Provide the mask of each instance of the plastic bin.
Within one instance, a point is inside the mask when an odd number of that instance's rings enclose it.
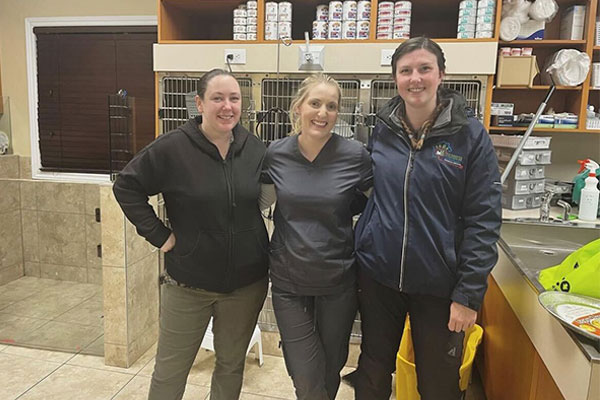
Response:
[[[409,318],[407,317],[403,334],[396,361],[396,400],[420,400],[421,398],[417,389],[417,382],[416,371],[414,361],[414,353]],[[459,372],[460,380],[459,385],[461,392],[467,389],[470,379],[472,367],[476,352],[477,347],[481,341],[483,333],[483,329],[477,324],[466,331],[465,335],[462,364]]]

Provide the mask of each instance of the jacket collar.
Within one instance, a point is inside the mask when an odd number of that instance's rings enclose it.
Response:
[[[216,146],[208,140],[200,128],[200,125],[202,121],[202,116],[197,116],[197,117],[189,119],[186,123],[179,127],[197,147],[205,153],[216,160],[221,161],[222,159]],[[249,136],[249,132],[239,123],[233,128],[233,142],[231,143],[230,154],[237,155],[243,148]]]

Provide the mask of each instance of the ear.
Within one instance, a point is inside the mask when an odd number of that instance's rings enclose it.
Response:
[[[195,97],[195,101],[197,109],[200,114],[202,114],[203,110],[203,106],[201,98],[197,95]]]

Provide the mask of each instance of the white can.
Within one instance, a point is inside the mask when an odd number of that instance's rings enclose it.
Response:
[[[477,8],[477,1],[475,0],[464,0],[459,3],[459,9],[473,8]]]
[[[256,17],[248,17],[247,20],[247,25],[257,25],[258,21]]]
[[[489,7],[495,7],[495,0],[479,0],[477,4],[478,8]]]
[[[312,32],[313,34],[312,38],[318,40],[326,40],[327,38],[328,27],[328,23],[325,21],[316,20],[318,21],[313,21],[313,28]]]
[[[246,18],[247,16],[247,10],[245,9],[239,9],[239,8],[233,10],[233,17],[236,18]]]
[[[247,1],[246,6],[248,10],[252,9],[257,10],[258,6],[258,5],[256,0],[249,0],[251,1]]]
[[[237,41],[240,41],[247,40],[247,36],[246,33],[234,33],[233,35],[233,39]]]
[[[463,32],[474,32],[476,29],[476,25],[472,24],[460,24],[459,26],[458,24],[457,31],[458,33]]]
[[[378,11],[387,10],[393,10],[394,8],[394,3],[391,1],[383,1],[378,3]]]
[[[478,15],[476,19],[478,24],[481,23],[491,23],[491,24],[495,23],[495,17],[492,15]]]
[[[394,15],[394,17],[411,17],[412,12],[409,8],[409,10],[405,10],[401,9],[399,10],[395,10]]]
[[[396,32],[405,32],[409,33],[410,31],[410,25],[394,25],[393,30],[394,34]]]
[[[354,20],[354,22],[357,18],[357,2],[353,0],[347,0],[343,2],[343,6],[342,17],[343,21],[349,21]]]
[[[377,28],[377,33],[392,33],[393,31],[393,25],[378,25]]]
[[[476,24],[476,20],[477,21],[475,16],[464,16],[458,18],[458,25],[465,24]]]
[[[247,33],[247,40],[257,40],[257,34],[255,33]]]
[[[396,1],[394,5],[395,10],[401,9],[402,10],[410,10],[412,6],[411,2],[409,1]]]
[[[382,18],[378,18],[377,24],[379,25],[377,26],[386,25],[392,25],[394,19],[391,17],[384,17]]]
[[[327,5],[318,5],[316,9],[316,20],[319,21],[328,21],[329,19],[329,9]]]
[[[385,10],[379,10],[377,16],[378,14],[378,18],[393,18],[394,16],[394,10],[392,9],[387,9]]]
[[[510,51],[510,56],[522,56],[522,48],[511,48]]]
[[[352,39],[356,39],[357,35],[357,28],[356,21],[344,21],[342,25],[342,39],[350,40]]]
[[[475,34],[474,32],[460,32],[458,33],[457,34],[457,38],[460,39],[473,39]]]
[[[282,39],[283,38],[291,38],[291,22],[279,22],[278,25],[278,38]]]
[[[378,32],[376,35],[376,39],[381,40],[393,39],[393,33],[391,32]]]
[[[394,18],[393,23],[394,26],[399,25],[410,25],[411,21],[411,18],[401,17],[397,17],[399,18]]]
[[[292,22],[292,4],[289,2],[280,2],[278,8],[278,18],[279,22]]]
[[[246,31],[248,33],[257,33],[257,25],[247,25],[246,28],[247,28]]]
[[[278,12],[278,3],[274,2],[266,2],[265,5],[265,14],[277,14]]]
[[[475,38],[492,38],[494,33],[493,31],[477,31],[475,35]]]
[[[370,22],[368,21],[357,21],[357,39],[363,40],[368,39],[369,39],[370,27]]]
[[[340,32],[341,35],[342,29],[342,22],[340,21],[329,21],[328,24],[328,32]]]
[[[258,14],[256,9],[248,9],[247,12],[247,17],[257,17]]]
[[[234,25],[233,28],[233,32],[236,33],[245,33],[247,32],[247,28],[246,25]]]
[[[522,55],[525,56],[531,56],[533,52],[533,48],[531,47],[526,47],[522,48]]]
[[[265,39],[268,40],[277,40],[278,38],[278,23],[276,22],[266,22],[265,25]]]
[[[338,21],[330,21],[328,27],[328,39],[331,40],[340,40],[342,35],[341,28],[341,26],[339,30],[332,28],[332,24],[338,24],[336,23],[342,24]]]
[[[492,23],[477,23],[476,26],[476,31],[493,31],[494,29],[494,24]]]
[[[511,54],[511,48],[509,47],[501,47],[499,51],[499,54],[502,56],[510,56]]]
[[[495,8],[478,8],[477,11],[477,16],[489,16],[493,17],[495,14]]]
[[[468,9],[460,9],[459,12],[459,18],[463,17],[476,16],[477,14],[477,13],[476,9],[470,8]]]
[[[590,84],[592,88],[600,88],[600,63],[595,61],[592,65],[591,81]]]
[[[329,11],[328,17],[329,21],[342,21],[343,11],[343,2],[341,1],[330,1],[328,9],[328,13]]]
[[[265,21],[268,22],[278,22],[278,14],[266,13],[265,16]]]
[[[371,2],[369,1],[362,0],[357,2],[357,20],[362,21],[370,21],[371,13]]]
[[[247,18],[246,18],[237,17],[233,19],[233,24],[236,25],[246,25],[247,23]]]
[[[408,39],[410,38],[410,34],[409,32],[399,31],[398,32],[394,31],[392,37],[394,39]]]

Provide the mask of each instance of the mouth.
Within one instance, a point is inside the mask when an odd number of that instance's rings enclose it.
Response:
[[[232,115],[219,115],[218,118],[223,121],[228,122],[232,120],[233,120],[234,116]]]
[[[413,93],[419,93],[425,90],[425,88],[423,87],[417,87],[413,88],[408,88],[408,92]]]
[[[310,120],[313,125],[315,125],[320,128],[325,128],[327,126],[327,122],[325,121]]]

